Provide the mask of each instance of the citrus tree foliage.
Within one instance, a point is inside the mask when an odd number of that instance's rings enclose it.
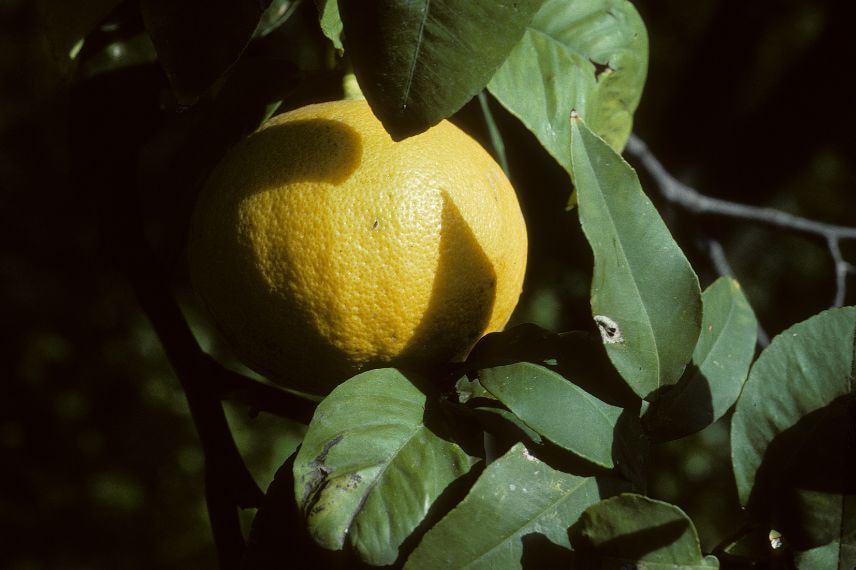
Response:
[[[65,66],[88,78],[157,58],[182,109],[172,129],[194,126],[163,170],[193,185],[224,148],[257,126],[321,60],[254,57],[252,48],[279,34],[306,43],[291,14],[311,15],[327,57],[347,59],[337,78],[352,70],[372,109],[395,139],[413,135],[452,115],[475,95],[487,93],[521,122],[573,180],[576,209],[568,223],[579,223],[592,252],[591,319],[577,330],[553,333],[528,324],[484,337],[461,366],[439,371],[373,370],[347,380],[317,405],[299,451],[284,461],[256,518],[244,558],[245,569],[287,567],[295,552],[329,561],[329,551],[342,551],[341,564],[396,565],[411,569],[548,567],[697,569],[727,567],[735,555],[727,545],[714,554],[702,552],[694,523],[680,508],[646,497],[646,460],[651,445],[688,436],[732,413],[731,450],[734,481],[752,533],[763,538],[743,557],[759,565],[784,558],[795,567],[851,569],[856,565],[856,359],[856,308],[838,308],[813,316],[778,335],[756,359],[757,322],[738,282],[724,277],[701,289],[699,279],[630,166],[621,156],[646,79],[649,37],[640,16],[628,0],[314,1],[311,13],[288,1],[175,2],[140,0],[140,30],[105,49],[79,59],[75,47],[117,2],[94,2],[76,11],[48,1],[46,37]],[[158,134],[154,134],[139,161],[157,162]],[[57,24],[73,12],[69,26]]]

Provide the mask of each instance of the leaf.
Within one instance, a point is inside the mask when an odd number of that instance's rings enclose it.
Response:
[[[270,34],[279,28],[293,16],[300,3],[295,0],[271,0],[268,6],[262,14],[254,33],[254,37],[264,37]]]
[[[44,0],[42,7],[44,24],[43,29],[53,57],[63,72],[69,71],[72,62],[76,57],[85,38],[100,23],[120,4],[120,0]]]
[[[856,566],[856,498],[851,496],[846,499],[845,508],[835,514],[840,514],[841,533],[838,539],[828,544],[805,551],[795,553],[795,562],[798,570],[812,570],[820,568],[835,570],[853,570]]]
[[[363,560],[374,565],[391,564],[398,558],[400,546],[427,514],[431,505],[452,482],[468,472],[476,460],[465,453],[459,446],[436,435],[424,423],[426,397],[399,370],[379,369],[360,374],[340,385],[319,404],[294,464],[295,496],[308,522],[310,534],[325,549],[340,550],[347,539]]]
[[[650,406],[643,419],[646,432],[662,441],[684,437],[700,430],[721,418],[736,402],[747,376],[754,354],[757,337],[757,322],[750,306],[738,283],[732,278],[722,277],[705,290],[702,296],[703,310],[701,332],[693,354],[694,373],[687,375],[672,389]]]
[[[681,509],[673,505],[634,494],[623,494],[605,500],[590,507],[581,515],[579,521],[571,528],[570,535],[573,547],[587,563],[586,568],[593,567],[606,569],[635,568],[655,568],[659,570],[719,568],[719,563],[715,557],[703,557],[696,529],[689,518]]]
[[[343,45],[341,40],[343,25],[340,17],[338,4],[337,0],[315,0],[316,6],[318,10],[320,26],[325,36],[332,42],[334,47],[338,50],[343,50]]]
[[[856,308],[848,307],[825,311],[791,327],[776,337],[760,356],[752,368],[732,418],[731,445],[733,467],[740,501],[756,516],[781,532],[786,542],[800,551],[844,539],[845,510],[851,510],[856,492],[856,440],[852,437],[856,415],[856,382],[854,378],[854,340],[856,329]]]
[[[278,470],[265,495],[263,503],[254,517],[241,563],[241,570],[271,570],[281,568],[284,560],[311,560],[320,568],[344,568],[346,561],[346,553],[323,550],[312,541],[302,523],[301,514],[293,496],[294,485],[293,468],[296,451],[284,463]]]
[[[639,102],[647,73],[648,41],[645,26],[632,4],[624,0],[548,0],[534,17],[521,40],[488,84],[489,91],[535,135],[545,148],[569,173],[573,171],[569,152],[571,139],[570,113],[574,109],[586,119],[587,124],[616,150],[621,150],[630,134],[633,114]]]
[[[591,301],[594,317],[600,328],[610,360],[634,392],[643,398],[656,397],[658,391],[677,382],[693,353],[699,333],[701,317],[700,289],[695,273],[653,205],[642,190],[635,172],[619,155],[577,118],[572,121],[571,153],[573,164],[573,178],[578,197],[580,222],[594,255]]]
[[[224,0],[213,2],[202,0],[187,0],[180,2],[169,0],[140,0],[140,6],[146,28],[151,36],[161,63],[179,102],[188,105],[193,103],[232,67],[243,51],[256,29],[261,17],[272,0]]]
[[[346,52],[350,55],[359,84],[374,112],[394,139],[399,140],[423,131],[454,113],[483,88],[521,37],[527,24],[544,0],[524,0],[516,2],[496,2],[492,0],[471,0],[464,2],[449,0],[384,0],[373,2],[358,0],[340,0],[338,4],[343,26]]]
[[[586,331],[573,331],[555,334],[529,322],[502,331],[485,335],[474,347],[467,359],[469,369],[482,369],[524,361],[544,365],[560,374],[599,399],[616,406],[634,408],[639,406],[639,399],[616,372],[607,355],[599,334]]]
[[[554,443],[597,465],[608,468],[613,468],[613,450],[616,425],[623,409],[602,402],[556,373],[538,365],[523,362],[481,370],[479,376],[481,384],[504,404],[528,426]]]
[[[570,548],[566,530],[577,518],[584,509],[601,498],[596,478],[581,477],[558,471],[531,455],[523,445],[518,443],[486,468],[464,499],[431,529],[426,534],[405,565],[405,569],[452,568],[521,568],[522,538],[532,534],[544,534],[553,544]]]

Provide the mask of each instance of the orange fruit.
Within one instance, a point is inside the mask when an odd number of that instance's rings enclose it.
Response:
[[[478,143],[447,120],[423,133],[394,143],[363,99],[311,105],[273,117],[231,151],[214,170],[199,197],[192,220],[189,241],[189,264],[192,282],[227,340],[246,365],[276,382],[310,393],[324,394],[352,375],[373,367],[429,366],[463,359],[480,336],[504,328],[520,296],[527,257],[527,231],[514,190],[498,165]]]

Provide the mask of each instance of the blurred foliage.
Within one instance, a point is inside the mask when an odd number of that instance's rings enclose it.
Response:
[[[340,96],[343,65],[319,28],[314,3],[305,1],[281,24],[286,2],[272,2],[264,23],[225,82],[218,83],[191,109],[180,108],[155,57],[137,2],[121,2],[106,16],[99,14],[95,31],[80,45],[71,26],[86,21],[76,17],[59,43],[47,40],[58,20],[45,17],[52,2],[0,1],[0,281],[0,320],[7,331],[2,361],[5,392],[0,399],[0,450],[3,460],[0,568],[212,568],[215,558],[203,499],[202,456],[183,396],[155,336],[120,269],[123,254],[110,239],[114,220],[102,220],[106,200],[139,214],[189,315],[200,313],[184,277],[181,235],[195,190],[222,148],[279,105],[285,108]],[[675,175],[709,194],[778,208],[828,222],[855,225],[856,143],[849,91],[840,84],[851,42],[844,1],[765,0],[738,6],[716,1],[636,0],[649,32],[651,55],[647,85],[636,118],[636,131]],[[512,324],[531,321],[555,331],[589,327],[588,291],[592,260],[574,212],[565,211],[569,188],[567,176],[523,126],[491,101],[530,231],[531,259],[525,292]],[[644,175],[642,181],[706,286],[716,277],[698,236],[719,239],[763,327],[772,335],[828,306],[833,296],[832,264],[822,244],[737,221],[695,218],[662,202]],[[729,467],[727,417],[692,437],[655,447],[649,489],[653,496],[681,505],[696,523],[705,549],[716,544],[740,515]],[[247,462],[263,489],[299,438],[301,427],[230,404],[227,413]],[[489,140],[478,102],[470,102],[454,118],[488,146]],[[228,353],[202,317],[191,319],[205,347],[230,363]],[[210,145],[199,126],[224,124]],[[142,158],[129,164],[122,152],[137,152]],[[95,2],[93,10],[110,10],[111,2]],[[124,167],[135,179],[113,176]]]

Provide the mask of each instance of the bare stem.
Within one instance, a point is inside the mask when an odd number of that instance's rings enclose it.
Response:
[[[834,263],[836,289],[832,306],[842,306],[846,296],[846,275],[854,272],[854,266],[843,259],[839,245],[841,240],[856,240],[856,228],[824,223],[787,213],[776,209],[746,205],[707,196],[678,180],[667,170],[652,152],[644,141],[635,135],[631,135],[626,147],[626,152],[642,165],[655,181],[662,196],[667,200],[691,212],[702,215],[716,215],[756,222],[789,231],[810,235],[824,239]]]

